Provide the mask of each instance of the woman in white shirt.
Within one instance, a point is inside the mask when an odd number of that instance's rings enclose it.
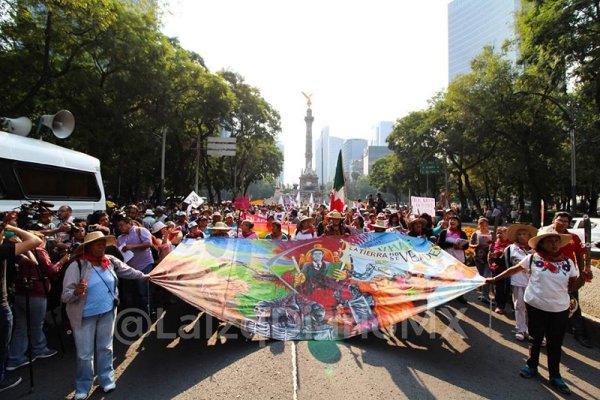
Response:
[[[305,240],[312,239],[317,237],[315,228],[313,224],[314,220],[312,217],[306,216],[302,216],[299,220],[296,231],[294,235],[294,240]]]
[[[508,240],[513,243],[504,252],[507,267],[509,268],[520,263],[526,256],[533,253],[533,251],[527,242],[537,234],[537,229],[530,225],[518,224],[514,224],[508,227],[507,234]],[[512,295],[516,322],[516,331],[515,338],[519,341],[523,341],[528,337],[527,330],[527,312],[524,300],[524,293],[529,281],[529,277],[526,271],[522,271],[511,276]]]
[[[518,264],[506,270],[495,277],[486,279],[486,283],[492,283],[524,271],[529,274],[529,283],[525,291],[524,296],[528,317],[528,328],[530,337],[529,350],[529,358],[520,372],[521,377],[528,378],[536,376],[539,363],[539,357],[542,341],[546,336],[549,377],[551,384],[564,394],[569,394],[570,390],[560,375],[560,369],[561,347],[568,321],[570,300],[569,291],[575,290],[583,285],[585,281],[572,261],[561,253],[560,248],[571,242],[571,236],[552,232],[538,235],[528,241],[529,246],[536,251],[532,254],[527,256]]]

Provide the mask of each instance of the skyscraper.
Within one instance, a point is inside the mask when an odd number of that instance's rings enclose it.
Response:
[[[387,146],[386,140],[390,133],[392,132],[394,123],[393,121],[379,121],[373,128],[372,133],[372,137],[370,145],[373,146]]]
[[[342,148],[344,141],[344,139],[336,137],[330,135],[329,127],[322,128],[320,137],[316,140],[314,156],[315,160],[315,169],[319,179],[319,185],[324,184],[326,185],[332,182],[334,177],[338,153]]]
[[[448,79],[450,83],[457,75],[471,72],[471,61],[482,51],[485,46],[493,46],[496,51],[500,50],[505,40],[512,40],[515,36],[515,22],[516,14],[520,9],[520,0],[453,0],[448,5]],[[512,49],[507,56],[515,62],[517,56],[516,50]]]
[[[352,164],[354,160],[358,160],[363,158],[364,149],[366,148],[368,144],[367,140],[363,139],[346,139],[343,144],[342,148],[343,168],[346,175],[350,175],[352,168]]]

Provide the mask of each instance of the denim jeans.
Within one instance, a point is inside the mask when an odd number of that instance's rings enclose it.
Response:
[[[124,279],[120,281],[120,288],[119,297],[125,307],[134,307],[139,309],[146,313],[149,313],[151,308],[150,304],[149,283],[144,280],[134,280]],[[148,274],[153,268],[154,264],[150,264],[141,269],[141,272]]]
[[[28,356],[27,352],[28,348],[27,325],[26,302],[26,297],[21,295],[16,295],[14,303],[14,329],[9,349],[9,354],[7,363],[10,365],[18,365],[28,360]],[[47,343],[45,335],[43,331],[43,327],[46,310],[47,301],[45,297],[30,297],[30,326],[32,353],[33,357],[46,351],[47,349]]]
[[[81,327],[77,329],[73,329],[73,335],[76,347],[77,359],[76,392],[78,394],[88,393],[92,386],[94,378],[94,344],[96,349],[96,369],[99,379],[99,386],[104,387],[115,382],[113,366],[113,338],[116,313],[116,308],[105,313],[85,318],[83,318]]]
[[[13,326],[13,321],[11,309],[8,305],[0,306],[0,382],[3,382],[5,377],[5,370],[7,358],[8,356],[9,344],[11,340],[11,334]]]

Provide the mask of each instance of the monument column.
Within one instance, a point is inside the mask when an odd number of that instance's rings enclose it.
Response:
[[[312,167],[312,125],[314,118],[312,115],[312,111],[310,107],[306,109],[308,110],[304,119],[306,124],[306,141],[305,164],[305,169],[306,173],[313,170]]]
[[[316,198],[315,194],[317,193],[318,187],[318,177],[312,167],[312,126],[314,119],[311,107],[311,100],[312,94],[307,94],[302,92],[307,101],[307,108],[306,115],[304,119],[306,124],[306,139],[305,162],[305,167],[301,173],[300,180],[300,184],[298,188],[301,202],[306,205],[309,199],[313,194],[313,200]]]

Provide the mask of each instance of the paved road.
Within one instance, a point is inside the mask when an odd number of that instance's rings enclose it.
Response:
[[[561,398],[547,383],[546,356],[542,356],[542,378],[530,380],[519,378],[518,371],[526,359],[526,345],[515,341],[512,332],[513,322],[509,316],[493,316],[492,331],[488,331],[488,309],[476,301],[473,294],[469,294],[470,305],[466,306],[452,301],[447,307],[424,314],[396,327],[395,331],[335,342],[299,342],[255,341],[244,338],[239,330],[232,328],[224,335],[218,321],[202,316],[197,323],[189,323],[199,312],[184,304],[173,304],[148,334],[127,345],[115,340],[115,365],[118,377],[116,391],[107,395],[96,389],[90,399],[301,399],[437,399],[522,398],[533,399]],[[28,368],[16,370],[26,381],[0,399],[63,399],[72,397],[75,366],[73,344],[67,339],[67,354],[34,362],[35,392],[28,394]],[[575,393],[569,398],[600,398],[600,350],[582,348],[569,333],[565,340],[562,374]],[[173,332],[182,331],[187,338],[179,338]],[[55,334],[52,330],[48,336],[55,343]],[[135,330],[135,323],[128,328]]]

